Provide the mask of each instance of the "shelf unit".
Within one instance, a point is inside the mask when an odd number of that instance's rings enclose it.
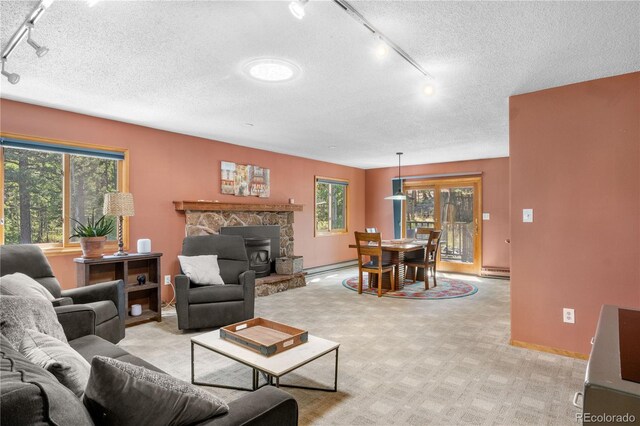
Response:
[[[105,256],[99,259],[93,259],[75,258],[77,277],[77,286],[81,287],[107,281],[118,280],[123,280],[125,284],[125,303],[127,311],[125,322],[126,326],[134,325],[151,320],[161,321],[161,290],[160,286],[161,274],[161,259],[162,253],[132,253],[126,256]],[[131,307],[134,303],[142,305],[142,314],[138,316],[131,316]],[[146,277],[146,284],[138,285],[137,278],[140,274]]]

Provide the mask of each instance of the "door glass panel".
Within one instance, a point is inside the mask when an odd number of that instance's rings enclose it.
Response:
[[[407,200],[406,201],[406,234],[408,238],[412,238],[415,233],[415,229],[420,228],[435,228],[435,196],[436,192],[434,188],[425,188],[406,191]]]
[[[440,188],[440,205],[442,230],[440,252],[440,260],[445,262],[474,263],[474,188],[472,187],[462,187]]]

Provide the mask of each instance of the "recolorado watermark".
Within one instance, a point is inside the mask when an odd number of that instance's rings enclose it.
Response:
[[[609,414],[605,413],[601,414],[581,413],[576,413],[576,421],[578,422],[582,421],[584,423],[635,423],[636,417],[632,414],[627,413],[625,414]]]

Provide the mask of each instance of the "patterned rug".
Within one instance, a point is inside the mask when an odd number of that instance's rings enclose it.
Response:
[[[456,279],[438,277],[437,286],[428,290],[424,290],[424,282],[420,281],[413,283],[407,280],[402,290],[395,291],[383,290],[382,296],[386,297],[429,300],[458,298],[473,295],[479,290],[475,285]],[[358,277],[351,277],[342,282],[343,286],[349,289],[357,292],[358,286]],[[365,272],[363,279],[363,294],[373,295],[377,296],[377,288],[368,288],[368,279]],[[429,285],[433,285],[431,279]]]

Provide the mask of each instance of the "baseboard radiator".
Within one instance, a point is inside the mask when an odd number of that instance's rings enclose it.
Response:
[[[481,276],[486,277],[497,278],[501,278],[510,279],[510,269],[503,267],[496,267],[489,266],[485,267],[482,267],[481,272]]]

